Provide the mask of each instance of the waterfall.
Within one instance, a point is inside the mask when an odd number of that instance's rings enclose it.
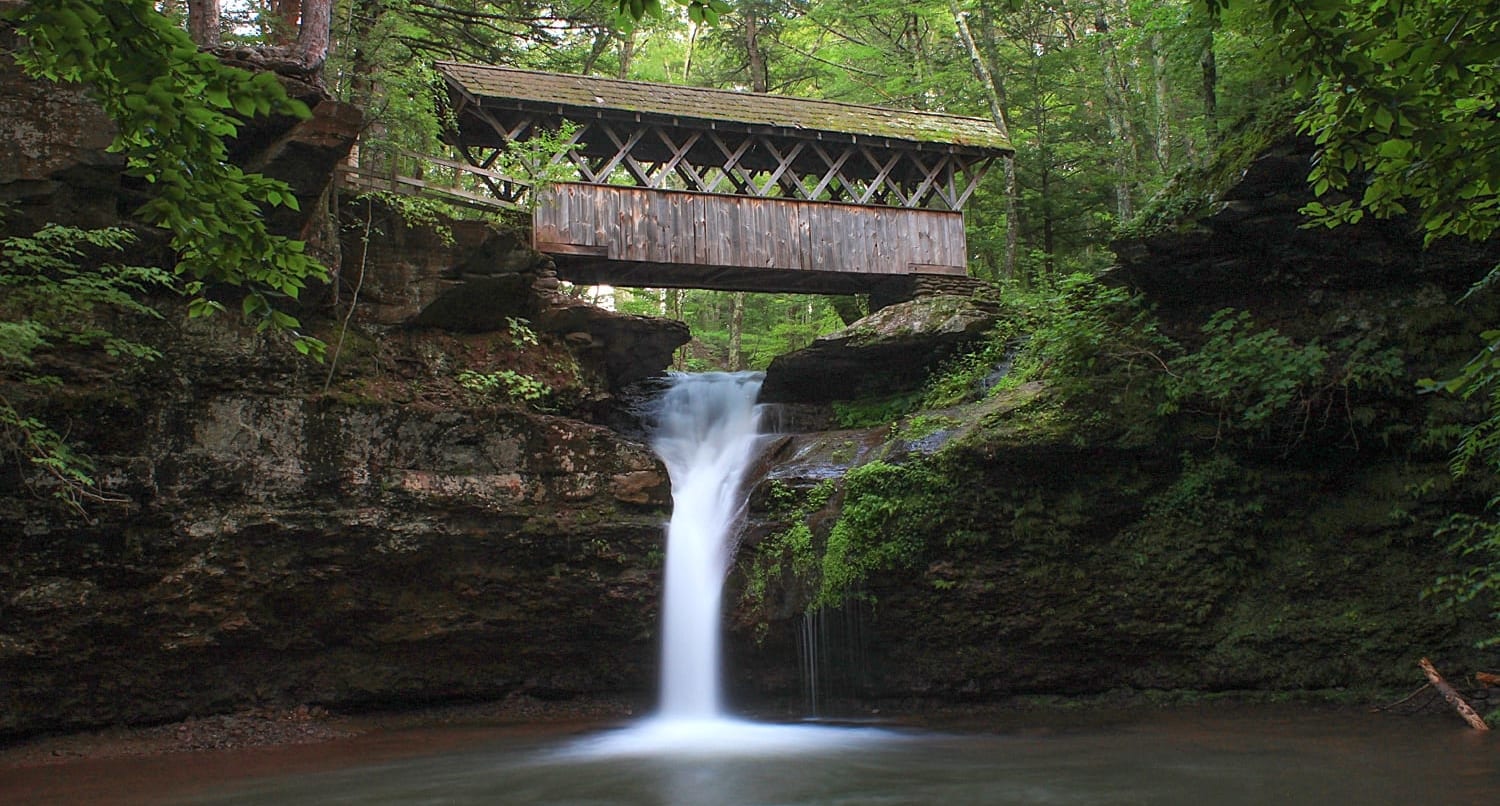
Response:
[[[734,553],[736,528],[745,506],[745,471],[756,455],[761,408],[755,404],[763,376],[759,373],[678,374],[657,405],[652,445],[668,468],[673,494],[673,513],[667,531],[660,713],[629,728],[579,740],[558,755],[569,758],[782,755],[855,748],[892,740],[893,735],[883,730],[761,724],[724,715],[719,668],[723,585]],[[700,803],[712,777],[711,770],[698,770],[680,803]]]
[[[722,585],[733,555],[735,528],[744,508],[744,473],[755,454],[760,417],[756,400],[763,376],[759,373],[709,373],[677,376],[661,400],[653,446],[668,468],[673,492],[673,512],[667,533],[661,684],[661,716],[668,719],[713,719],[722,713],[719,672]]]

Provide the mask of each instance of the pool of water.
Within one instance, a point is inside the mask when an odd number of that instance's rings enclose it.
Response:
[[[132,786],[116,791],[120,802],[231,804],[637,804],[648,806],[744,806],[752,804],[1194,804],[1500,804],[1500,741],[1447,717],[1411,717],[1281,708],[1013,715],[984,730],[970,720],[946,730],[877,726],[783,726],[737,723],[674,736],[649,723],[621,729],[560,736],[529,730],[476,731],[457,742],[440,729],[384,738],[403,749],[345,752],[334,746],[259,754],[215,753],[178,756],[154,792],[138,767],[119,769]],[[93,792],[108,794],[108,781],[84,765],[61,765],[56,775],[82,775],[100,785]],[[302,754],[286,757],[285,774],[264,761],[290,751]],[[69,800],[65,788],[53,790],[57,803]],[[0,801],[9,801],[0,775]],[[320,753],[326,763],[308,765]]]

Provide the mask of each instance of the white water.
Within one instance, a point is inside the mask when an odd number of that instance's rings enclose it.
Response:
[[[716,718],[722,714],[719,667],[722,588],[732,555],[735,527],[744,506],[744,472],[756,453],[759,419],[757,397],[763,376],[758,373],[678,375],[662,399],[653,447],[669,469],[673,493],[673,512],[667,535],[660,715],[666,719],[699,720]]]
[[[759,373],[708,373],[676,376],[660,402],[653,447],[668,467],[673,493],[673,513],[668,529],[663,617],[663,642],[659,714],[633,727],[583,740],[562,754],[568,756],[746,756],[848,749],[893,736],[884,730],[762,724],[726,716],[722,703],[720,663],[722,592],[745,502],[745,471],[757,454],[761,408],[755,403],[763,376]]]

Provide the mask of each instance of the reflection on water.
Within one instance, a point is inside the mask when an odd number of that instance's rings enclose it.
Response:
[[[177,802],[223,804],[640,804],[648,806],[744,806],[748,804],[1132,804],[1460,804],[1500,802],[1500,743],[1447,720],[1415,720],[1354,714],[1290,715],[1283,711],[1269,716],[1159,713],[1050,730],[1019,729],[979,735],[819,727],[806,734],[749,733],[699,737],[699,743],[629,751],[631,731],[555,741],[511,740],[441,755],[337,771],[264,780],[228,791],[202,792]],[[650,741],[649,724],[635,738]]]

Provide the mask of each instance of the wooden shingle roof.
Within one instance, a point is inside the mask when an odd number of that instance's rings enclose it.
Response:
[[[456,87],[484,102],[497,101],[546,106],[560,112],[622,113],[669,118],[684,122],[698,121],[779,128],[789,133],[824,133],[918,143],[954,145],[983,151],[1008,152],[1013,147],[989,120],[929,112],[900,110],[829,101],[535,71],[444,61],[435,66]]]

